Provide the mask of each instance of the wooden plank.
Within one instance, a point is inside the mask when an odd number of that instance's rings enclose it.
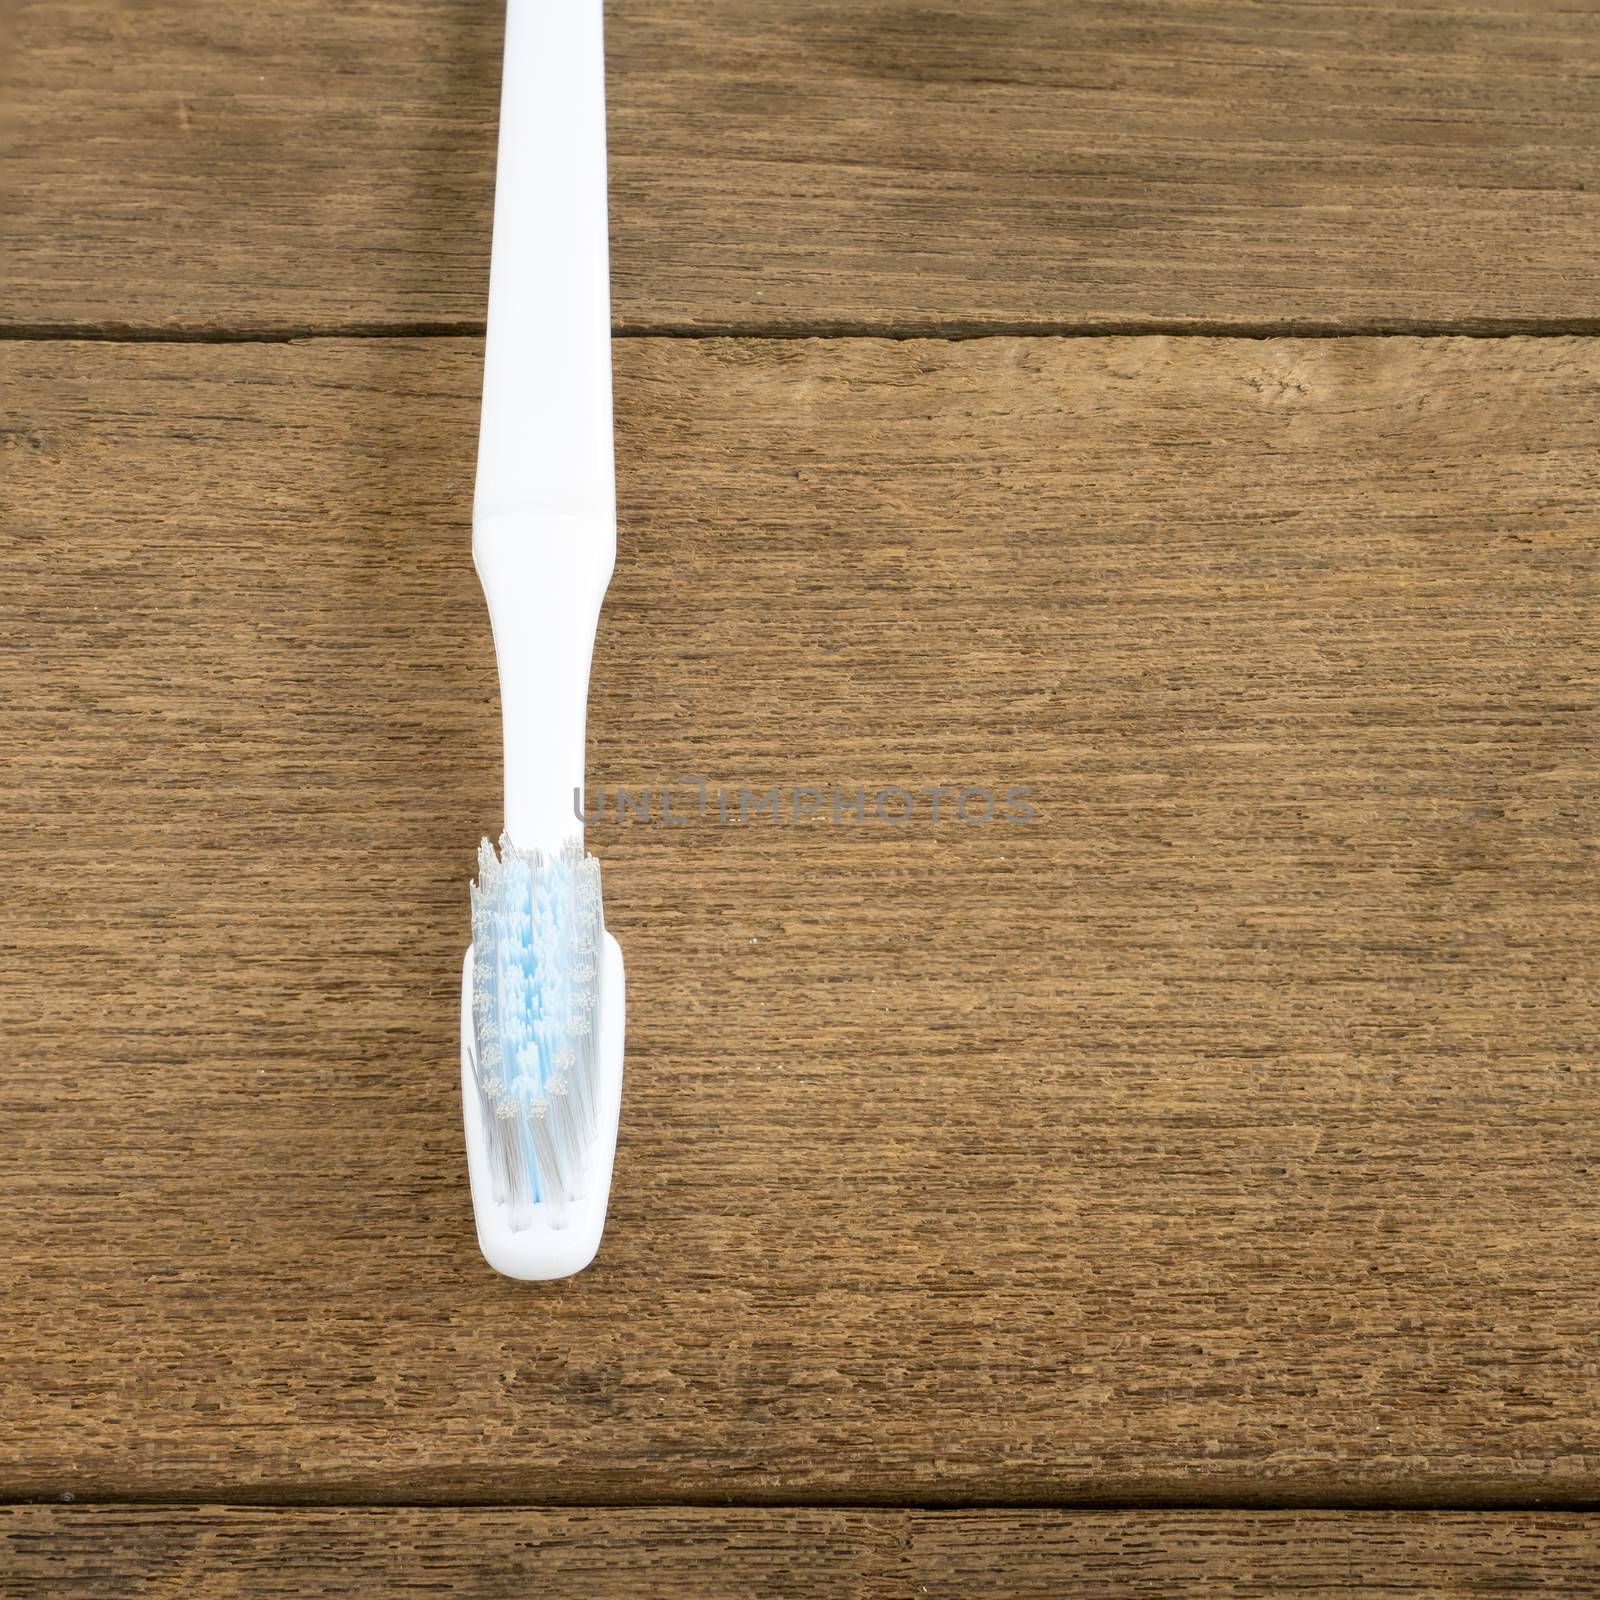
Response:
[[[596,824],[610,919],[631,962],[629,1083],[610,1234],[592,1273],[543,1290],[493,1278],[473,1246],[455,1087],[457,982],[472,847],[496,819],[497,735],[490,647],[465,545],[480,349],[471,341],[6,346],[9,528],[0,598],[0,903],[5,904],[0,1196],[6,1494],[519,1499],[1218,1499],[1594,1500],[1600,1257],[1596,1244],[1595,558],[1600,342],[1562,341],[625,341],[617,353],[624,532],[594,680],[591,770],[597,785],[1030,785],[1032,825],[841,820]]]
[[[609,7],[616,318],[625,328],[832,329],[1268,323],[1281,327],[1523,327],[1553,319],[1595,326],[1600,210],[1600,10],[1592,1],[1466,0],[1385,9],[1320,0],[998,1],[976,9],[960,0],[630,0]],[[500,8],[448,0],[371,0],[343,5],[21,0],[6,103],[13,107],[5,321],[66,327],[262,328],[478,322],[484,309]]]
[[[578,1590],[599,1600],[658,1600],[662,1596],[853,1600],[1057,1600],[1141,1600],[1202,1593],[1218,1600],[1288,1594],[1359,1600],[1445,1600],[1520,1595],[1591,1597],[1600,1583],[1600,1546],[1593,1518],[1569,1514],[1226,1513],[653,1508],[555,1509],[410,1508],[280,1509],[109,1506],[0,1508],[0,1594],[82,1600],[147,1592],[202,1593],[217,1600],[321,1600],[329,1594],[469,1593],[484,1600]]]

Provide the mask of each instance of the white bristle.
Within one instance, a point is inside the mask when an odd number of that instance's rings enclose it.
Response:
[[[513,1230],[526,1229],[539,1213],[552,1226],[562,1226],[572,1202],[583,1199],[594,1176],[591,1148],[597,1136],[594,1025],[600,908],[599,864],[573,840],[551,855],[517,851],[503,835],[498,853],[486,838],[478,852],[478,882],[472,887],[474,1061],[495,1202],[507,1208]]]

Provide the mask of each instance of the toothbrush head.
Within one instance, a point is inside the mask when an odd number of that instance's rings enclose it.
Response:
[[[552,854],[517,850],[503,834],[498,853],[486,838],[480,846],[478,882],[471,889],[473,942],[464,961],[462,1007],[462,1089],[469,1172],[480,1247],[492,1267],[514,1278],[545,1279],[577,1273],[593,1259],[604,1227],[619,1116],[623,1049],[623,969],[620,949],[603,927],[599,864],[573,840]]]

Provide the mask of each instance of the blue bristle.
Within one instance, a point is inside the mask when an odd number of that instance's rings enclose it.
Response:
[[[583,1196],[589,1177],[589,1148],[595,1136],[595,1069],[593,1043],[600,895],[598,863],[573,842],[551,856],[517,851],[503,835],[498,855],[487,839],[480,845],[478,882],[472,887],[474,1056],[496,1200],[509,1208],[513,1229],[530,1225],[537,1205],[558,1226],[568,1205]]]

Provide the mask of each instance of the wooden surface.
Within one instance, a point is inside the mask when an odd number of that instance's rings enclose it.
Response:
[[[285,1512],[235,1508],[29,1507],[0,1512],[0,1595],[74,1599],[199,1593],[211,1600],[321,1600],[330,1595],[470,1594],[477,1600],[522,1600],[530,1594],[582,1594],[600,1600],[656,1600],[663,1595],[693,1595],[698,1600],[907,1600],[928,1595],[949,1600],[1168,1600],[1177,1595],[1247,1600],[1290,1594],[1353,1600],[1463,1600],[1535,1594],[1589,1600],[1600,1586],[1600,1552],[1586,1518],[1544,1514],[1479,1515],[968,1512],[686,1508],[555,1510],[371,1508]]]
[[[1191,325],[1285,328],[1600,328],[1593,245],[1600,225],[1600,11],[1591,0],[1460,0],[1401,6],[1230,0],[873,0],[623,0],[608,8],[616,318],[626,328],[825,329]],[[180,5],[104,0],[13,0],[11,18],[5,320],[23,326],[210,330],[482,323],[498,73],[499,6],[448,0]]]
[[[450,0],[181,5],[172,0],[14,0],[0,30],[0,962],[0,1595],[387,1593],[1027,1597],[1592,1595],[1600,1585],[1599,903],[1595,894],[1600,333],[1600,7],[1591,0],[995,0],[622,0],[607,10],[622,542],[591,695],[590,784],[655,789],[657,821],[592,827],[630,974],[629,1073],[611,1226],[593,1271],[548,1289],[494,1279],[473,1246],[456,1093],[457,977],[474,840],[498,825],[498,725],[489,634],[467,554],[499,52],[499,5]],[[726,786],[1028,785],[1034,825],[878,821],[660,825],[660,785],[695,775]]]
[[[623,341],[617,352],[623,534],[592,697],[591,783],[1029,784],[1036,824],[600,825],[608,916],[630,960],[630,1073],[610,1230],[594,1271],[543,1292],[492,1277],[473,1246],[454,1067],[466,876],[498,795],[492,658],[465,542],[480,346],[440,339],[223,346],[10,343],[12,541],[2,599],[0,891],[18,964],[4,998],[5,1458],[7,1493],[550,1501],[1181,1498],[1406,1503],[1595,1499],[1597,1237],[1594,564],[1600,348],[1586,341]]]

